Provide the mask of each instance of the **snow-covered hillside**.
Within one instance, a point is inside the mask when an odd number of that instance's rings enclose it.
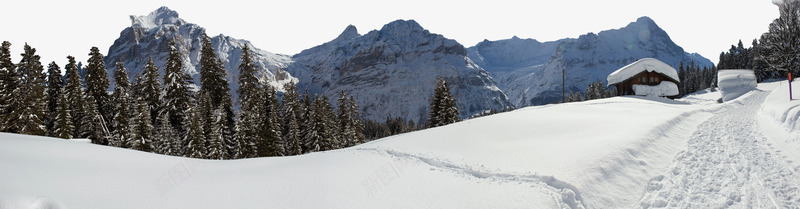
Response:
[[[386,138],[351,148],[296,156],[224,161],[199,160],[159,155],[58,139],[0,133],[0,208],[407,208],[638,208],[642,207],[717,208],[795,208],[800,206],[800,155],[800,139],[796,125],[799,100],[788,101],[788,90],[785,81],[759,85],[759,89],[724,104],[715,103],[720,96],[718,91],[690,95],[678,101],[631,96],[526,108],[431,129]]]
[[[566,70],[566,91],[577,92],[584,92],[590,82],[603,81],[612,72],[642,58],[653,57],[677,68],[681,61],[687,65],[692,62],[701,66],[711,66],[712,62],[698,54],[690,54],[672,41],[667,33],[648,17],[642,17],[622,28],[583,35],[576,39],[570,38],[542,43],[533,39],[522,39],[515,37],[506,40],[490,41],[486,40],[468,49],[469,57],[491,74],[501,88],[508,96],[511,102],[518,106],[548,104],[561,99],[562,69]]]
[[[159,69],[162,76],[169,49],[168,44],[173,39],[178,45],[181,52],[185,71],[194,78],[195,84],[199,85],[200,55],[202,40],[206,33],[203,27],[185,21],[179,17],[177,12],[166,7],[162,7],[144,16],[131,16],[132,25],[120,32],[120,36],[109,49],[107,55],[104,59],[110,76],[116,68],[113,64],[120,60],[124,63],[132,81],[143,70],[150,56]],[[234,38],[220,34],[216,36],[210,36],[217,55],[222,61],[228,73],[228,80],[231,85],[231,92],[235,97],[238,86],[238,68],[243,46],[247,44],[253,52],[253,59],[258,69],[259,77],[281,90],[285,82],[298,81],[284,70],[292,61],[290,57],[286,55],[277,54],[262,50],[252,45],[249,41]]]
[[[334,40],[313,48],[305,50],[292,58],[296,61],[286,70],[300,79],[299,89],[308,88],[311,93],[323,93],[328,96],[336,95],[342,90],[354,97],[364,117],[371,120],[382,121],[389,117],[401,117],[407,120],[421,122],[427,119],[427,105],[438,77],[446,79],[463,118],[491,109],[502,110],[511,106],[506,96],[497,86],[488,73],[466,56],[466,49],[456,41],[428,31],[413,20],[397,20],[385,25],[379,30],[374,30],[363,35],[359,34],[354,26],[349,26]]]

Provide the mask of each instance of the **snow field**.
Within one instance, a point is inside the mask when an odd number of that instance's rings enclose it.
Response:
[[[796,208],[800,203],[797,150],[800,146],[796,132],[783,125],[791,119],[777,120],[772,115],[786,115],[797,106],[787,105],[788,99],[777,99],[782,83],[760,84],[758,90],[721,105],[715,101],[721,97],[720,91],[698,93],[679,100],[632,96],[619,97],[575,103],[532,107],[461,122],[446,126],[389,137],[346,149],[295,156],[223,161],[200,160],[159,155],[57,139],[0,133],[0,208],[356,208],[657,208],[661,207],[700,208]]]

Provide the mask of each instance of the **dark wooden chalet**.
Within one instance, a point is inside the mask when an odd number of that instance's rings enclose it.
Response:
[[[617,91],[617,96],[628,95],[645,95],[646,93],[641,92],[637,94],[635,91],[634,85],[658,86],[665,82],[670,82],[676,85],[680,82],[677,71],[672,67],[656,59],[650,58],[644,58],[619,69],[608,76],[608,86],[615,86]],[[654,95],[657,96],[663,96],[670,97],[678,95],[677,91],[673,94],[672,92],[664,95]]]

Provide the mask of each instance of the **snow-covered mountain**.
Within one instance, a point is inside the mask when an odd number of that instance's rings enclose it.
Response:
[[[163,67],[168,56],[170,39],[176,41],[181,52],[185,71],[194,77],[195,83],[199,86],[200,56],[202,40],[206,32],[203,27],[185,21],[179,17],[177,12],[166,7],[162,7],[145,16],[130,16],[132,25],[121,32],[119,37],[110,48],[104,60],[110,76],[116,68],[114,64],[118,59],[122,60],[132,80],[142,71],[148,60],[151,56],[162,76],[164,71]],[[243,45],[248,45],[253,52],[254,60],[259,71],[261,78],[265,79],[275,86],[281,88],[285,82],[298,81],[284,70],[292,62],[290,56],[277,54],[262,50],[254,46],[249,41],[234,38],[220,34],[211,38],[216,54],[223,62],[228,72],[228,80],[231,84],[231,92],[235,97],[238,86],[238,68]]]
[[[468,49],[469,57],[491,74],[501,88],[515,105],[520,106],[545,104],[561,100],[562,68],[566,70],[566,91],[584,91],[590,82],[601,81],[605,83],[605,78],[612,72],[639,59],[649,57],[658,59],[677,68],[680,62],[688,64],[693,61],[700,66],[711,66],[713,62],[695,53],[688,53],[672,41],[666,32],[659,27],[653,20],[647,17],[642,17],[622,28],[583,35],[576,39],[572,38],[542,43],[533,39],[521,39],[516,36],[510,39],[495,41],[486,40]]]
[[[463,117],[491,109],[504,109],[511,106],[506,96],[497,86],[488,73],[466,56],[466,49],[456,41],[437,34],[431,33],[413,20],[397,20],[361,36],[353,25],[349,26],[334,40],[313,48],[305,50],[293,57],[294,62],[286,69],[300,80],[299,89],[308,88],[311,93],[323,93],[329,96],[337,95],[340,90],[354,96],[365,118],[382,121],[387,117],[401,117],[419,122],[427,118],[427,105],[437,78],[441,77],[447,80]]]

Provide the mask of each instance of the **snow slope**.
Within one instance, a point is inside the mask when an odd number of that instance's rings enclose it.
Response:
[[[665,206],[707,208],[798,207],[798,167],[793,167],[800,160],[779,148],[758,119],[771,119],[763,114],[769,105],[784,111],[769,99],[778,82],[759,86],[760,90],[723,104],[715,103],[720,93],[695,94],[684,100],[627,96],[576,103],[531,107],[466,121],[446,126],[389,137],[346,149],[297,156],[225,161],[199,160],[165,156],[56,139],[0,133],[0,208],[24,208],[44,205],[53,208],[435,208],[638,208],[644,206]],[[785,134],[790,133],[777,122],[771,122]],[[799,141],[779,140],[783,143],[798,145]]]

